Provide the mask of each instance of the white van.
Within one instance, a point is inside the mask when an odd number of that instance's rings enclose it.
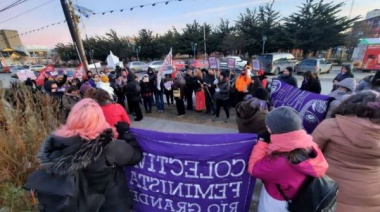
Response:
[[[266,53],[268,54],[259,55],[257,58],[260,62],[261,67],[264,71],[266,73],[270,73],[276,75],[277,75],[285,69],[285,68],[290,66],[294,69],[298,62],[295,58],[291,53]]]

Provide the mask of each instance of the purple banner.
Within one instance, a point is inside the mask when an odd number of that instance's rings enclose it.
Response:
[[[303,127],[308,133],[312,133],[319,123],[325,119],[328,108],[331,101],[331,97],[324,95],[317,94],[306,91],[303,91],[295,87],[281,81],[277,80],[273,80],[271,88],[271,99],[274,107],[288,106],[293,108],[299,112],[303,120]]]
[[[126,170],[128,182],[135,201],[135,211],[180,211],[187,212],[191,211],[198,212],[248,212],[250,207],[255,179],[247,173],[248,160],[252,149],[256,142],[256,134],[188,134],[164,133],[138,129],[130,130],[136,137],[144,152],[144,158],[139,164]]]

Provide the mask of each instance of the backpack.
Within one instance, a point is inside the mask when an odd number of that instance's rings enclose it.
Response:
[[[49,173],[46,169],[39,169],[30,174],[26,183],[23,188],[30,191],[33,197],[37,197],[39,211],[52,212],[90,211],[98,211],[105,201],[105,197],[100,194],[89,192],[86,179],[81,170],[68,174],[61,175]]]
[[[291,212],[322,212],[335,211],[334,209],[336,205],[336,198],[338,191],[338,185],[336,182],[326,175],[319,178],[308,176],[303,184],[292,200],[289,199],[281,189],[279,184],[275,184],[282,197],[287,201],[288,205],[288,210]],[[302,158],[301,161],[308,159],[310,157],[306,157],[303,155],[297,153],[297,159]]]

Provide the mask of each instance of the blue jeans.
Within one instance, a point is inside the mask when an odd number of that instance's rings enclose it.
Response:
[[[162,110],[163,111],[165,110],[164,106],[164,102],[163,93],[156,93],[154,94],[155,98],[156,104],[158,110]]]

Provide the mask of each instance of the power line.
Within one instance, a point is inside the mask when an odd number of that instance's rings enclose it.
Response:
[[[17,0],[16,2],[12,3],[4,8],[2,9],[0,9],[0,12],[3,12],[16,6],[29,0]]]
[[[26,31],[22,33],[20,33],[14,36],[6,38],[7,39],[0,40],[0,42],[11,39],[24,35],[30,34],[36,32],[41,31],[45,29],[51,27],[49,26],[59,25],[66,22],[66,20],[62,21],[50,24],[39,28],[28,31]]]
[[[131,11],[136,8],[140,9],[146,6],[153,6],[153,7],[159,4],[163,4],[167,5],[171,2],[180,2],[184,0],[166,0],[168,1],[163,1],[151,3],[150,4],[138,5],[127,8],[116,9],[114,10],[110,10],[102,12],[97,12],[99,13],[94,12],[92,13],[93,15],[100,14],[104,15],[107,13],[113,13],[114,11],[118,11],[123,12],[128,10],[129,9]],[[16,35],[17,36],[10,37],[6,39],[0,40],[0,42],[6,40],[11,39],[24,35],[30,34],[36,32],[41,31],[49,27],[50,26],[59,25],[60,23],[64,23],[67,21],[66,20],[59,22],[50,24],[39,28],[21,33]],[[40,7],[55,0],[51,0],[51,1],[45,3],[45,4],[38,6],[39,7]],[[35,8],[34,8],[30,10],[37,9]],[[6,22],[4,21],[2,22],[0,22],[1,23]],[[79,12],[81,12],[80,9]]]
[[[24,12],[25,13],[22,13],[18,15],[12,17],[1,22],[0,23],[3,23],[18,17],[23,15],[34,10],[46,5],[54,1],[55,0],[51,0],[47,2],[36,7]]]
[[[100,12],[95,12],[91,13],[94,15],[99,14],[105,15],[107,13],[112,13],[118,11],[123,12],[128,10],[132,11],[136,8],[142,8],[146,6],[153,6],[153,7],[159,4],[163,4],[167,5],[171,2],[180,2],[184,0],[168,0],[166,1],[161,1],[147,4],[137,5],[130,7],[126,8],[116,9]]]

